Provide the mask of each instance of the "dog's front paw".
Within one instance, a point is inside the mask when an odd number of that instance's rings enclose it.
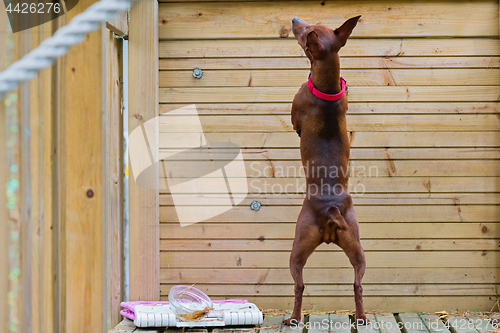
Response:
[[[300,320],[299,320],[295,318],[291,317],[291,318],[284,320],[283,323],[284,325],[291,326],[293,325],[294,326],[298,325],[299,322],[300,324]]]

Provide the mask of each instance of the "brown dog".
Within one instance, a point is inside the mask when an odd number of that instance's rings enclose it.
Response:
[[[350,150],[350,143],[346,127],[347,97],[345,93],[345,82],[340,76],[340,62],[338,52],[346,43],[360,16],[356,16],[346,21],[341,27],[333,30],[322,24],[309,25],[298,18],[292,19],[294,36],[311,62],[310,80],[300,88],[293,101],[291,113],[293,127],[301,138],[300,147],[302,163],[305,169],[307,190],[303,206],[297,221],[294,241],[290,259],[290,271],[295,283],[295,301],[292,316],[283,322],[288,325],[296,323],[301,320],[301,309],[304,286],[303,279],[303,268],[308,258],[320,243],[334,243],[342,248],[354,268],[354,287],[356,310],[356,319],[366,324],[367,320],[363,307],[361,282],[365,269],[365,257],[360,243],[358,222],[348,188],[348,165]]]

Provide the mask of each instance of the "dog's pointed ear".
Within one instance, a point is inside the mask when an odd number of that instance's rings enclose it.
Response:
[[[361,15],[357,16],[349,19],[345,22],[338,28],[334,31],[336,35],[339,39],[341,43],[340,47],[342,47],[346,44],[347,40],[351,34],[358,21],[361,16]]]
[[[306,46],[305,51],[309,51],[314,58],[319,58],[321,50],[322,50],[322,44],[319,39],[318,34],[313,30],[307,35],[306,40]]]

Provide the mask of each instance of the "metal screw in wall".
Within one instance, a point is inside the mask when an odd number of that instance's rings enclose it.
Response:
[[[193,77],[199,79],[202,77],[203,73],[201,69],[197,68],[196,67],[193,71]]]
[[[253,210],[258,211],[260,209],[261,205],[261,203],[257,201],[255,201],[251,203],[250,208]]]

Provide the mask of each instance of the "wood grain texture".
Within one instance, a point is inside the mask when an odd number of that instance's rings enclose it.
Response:
[[[432,69],[428,70],[414,69],[359,69],[354,70],[342,69],[342,76],[347,80],[349,87],[364,86],[454,86],[489,85],[496,86],[500,85],[500,70],[492,68],[482,69],[455,69]],[[192,70],[180,71],[160,71],[159,82],[161,88],[172,87],[245,87],[249,86],[256,87],[300,87],[307,79],[310,69],[296,70],[292,69],[252,70],[244,69],[240,70],[205,70],[201,79],[193,78]]]
[[[500,243],[500,239],[486,239],[476,240],[472,239],[440,240],[425,239],[411,240],[402,240],[380,239],[375,240],[367,239],[361,239],[361,243],[365,251],[413,251],[417,250],[434,251],[473,250],[489,250],[494,251],[498,250]],[[172,252],[175,251],[183,252],[188,251],[206,251],[210,252],[223,251],[262,251],[266,252],[277,251],[290,251],[292,248],[293,239],[283,240],[234,240],[230,239],[224,240],[211,239],[193,240],[172,240],[160,240],[160,250]],[[342,250],[322,243],[315,251],[331,252],[333,250],[340,251]]]
[[[363,284],[363,297],[383,295],[392,296],[404,296],[408,297],[415,296],[453,296],[458,293],[463,296],[495,296],[495,284],[466,285],[448,284],[419,284],[387,285]],[[257,294],[264,296],[287,296],[293,293],[294,285],[291,283],[286,285],[273,285],[269,284],[263,285],[230,285],[208,284],[200,284],[196,286],[214,297],[225,297],[226,295],[237,294],[243,296],[252,296]],[[354,295],[352,288],[352,283],[341,285],[330,283],[331,284],[319,285],[310,284],[306,286],[305,293],[309,296],[349,296]],[[161,284],[161,292],[166,295],[175,284]]]
[[[462,296],[491,296],[495,295],[495,284],[471,284],[459,286],[452,284],[419,284],[387,285],[363,284],[363,296],[366,297],[382,295],[393,296],[404,296],[408,297],[415,296],[455,296],[458,292]],[[237,294],[243,296],[252,296],[256,294],[263,296],[279,296],[293,293],[293,283],[285,285],[238,285],[199,284],[198,287],[214,297],[224,297],[227,295]],[[309,296],[333,296],[337,297],[354,295],[351,283],[342,285],[331,283],[323,285],[311,284],[306,286],[305,293]],[[161,290],[163,295],[167,295],[170,290],[176,284],[161,284]]]
[[[351,148],[398,147],[407,147],[411,148],[422,147],[434,148],[463,147],[486,147],[493,148],[498,147],[498,143],[500,139],[500,132],[464,131],[441,132],[439,131],[424,131],[420,132],[350,132]],[[241,132],[236,135],[233,133],[214,133],[206,132],[205,136],[208,142],[232,142],[243,148],[272,148],[289,147],[298,148],[300,143],[298,135],[294,132]],[[164,133],[160,133],[160,147],[166,146],[163,142],[168,139],[168,135]]]
[[[123,84],[122,44],[121,40],[114,38],[113,32],[107,31],[106,36],[106,150],[106,173],[107,201],[105,206],[107,231],[106,240],[106,261],[108,265],[106,274],[107,290],[107,330],[111,329],[121,321],[120,304],[124,297],[123,270],[123,217],[124,213],[123,170],[123,121],[122,88]]]
[[[376,132],[381,131],[396,132],[400,131],[413,132],[440,131],[444,132],[457,131],[500,131],[500,118],[495,114],[433,114],[411,115],[360,115],[354,114],[346,116],[347,126],[347,132]],[[272,115],[222,115],[220,116],[200,116],[199,120],[205,132],[218,133],[229,132],[233,133],[244,132],[294,132],[290,116]],[[159,117],[159,127],[160,133],[190,132],[195,131],[190,124],[191,117],[167,115]]]
[[[350,333],[350,319],[348,315],[324,314],[311,314],[309,317],[309,323],[310,327],[307,332],[310,333],[327,333],[334,330],[335,332],[342,333]],[[337,324],[337,327],[334,325]]]
[[[495,160],[500,159],[500,151],[493,148],[444,148],[440,149],[426,148],[367,148],[352,148],[350,152],[350,161],[355,164],[359,161],[381,160],[385,161],[389,160],[393,161],[402,160],[412,161],[427,160],[433,160],[430,162],[445,160],[478,160]],[[296,148],[289,148],[253,149],[240,149],[244,159],[249,161],[272,160],[300,160],[300,150]],[[204,161],[201,152],[207,151],[204,148],[197,150],[193,150],[192,154],[176,155],[168,157],[168,161]],[[212,156],[212,160],[231,160],[233,149],[228,149],[225,151],[218,151],[218,154]],[[160,155],[166,153],[181,152],[183,149],[160,149]]]
[[[401,322],[408,327],[408,329],[404,329],[409,333],[427,333],[429,332],[422,320],[419,316],[418,314],[410,313],[402,313],[404,314],[399,314],[398,316]]]
[[[125,318],[115,327],[108,332],[109,333],[131,333],[136,331],[136,326],[132,323],[134,322],[130,320],[126,318]]]
[[[135,4],[130,13],[129,60],[129,133],[142,124],[158,115],[158,12],[158,5],[156,0],[148,0]],[[141,188],[136,183],[132,175],[129,179],[129,212],[130,282],[130,299],[135,301],[144,300],[154,301],[159,299],[159,268],[158,257],[159,245],[158,222],[158,190]],[[149,144],[153,152],[156,152],[158,145],[158,138],[156,133],[151,133]],[[159,171],[152,172],[152,178]],[[157,177],[151,180],[156,183]]]
[[[424,193],[428,194],[435,193],[489,193],[498,192],[498,188],[500,181],[500,177],[411,177],[357,178],[351,177],[349,189],[352,195],[369,194],[398,193]],[[291,178],[251,178],[253,179],[236,178],[231,181],[237,186],[240,182],[247,182],[249,194],[301,194],[305,193],[305,179],[301,178],[289,179]],[[220,179],[214,179],[214,182],[209,184],[212,188],[211,193],[220,194],[224,188],[221,184]],[[180,194],[196,194],[199,189],[194,190],[193,187],[186,187],[183,192],[177,192]],[[234,191],[234,195],[247,195],[247,193],[241,193]],[[170,193],[165,189],[161,189],[159,193]]]
[[[498,101],[500,94],[500,86],[372,86],[357,86],[349,88],[349,101],[356,102],[463,102],[469,101],[486,102]],[[272,103],[291,102],[298,89],[297,87],[210,87],[203,88],[192,87],[188,88],[160,88],[160,103],[251,103],[255,101]]]
[[[293,39],[291,21],[297,14],[310,24],[323,23],[332,28],[338,27],[348,18],[361,13],[362,17],[351,38],[369,37],[438,36],[442,37],[479,36],[498,36],[498,1],[488,1],[473,3],[466,1],[445,1],[435,2],[427,1],[396,3],[388,1],[346,1],[326,2],[322,4],[318,2],[288,1],[275,3],[271,2],[184,3],[161,4],[159,12],[160,18],[160,39],[175,39],[181,35],[186,39],[215,38],[219,39],[232,38],[280,38],[280,31],[284,28],[290,31],[288,38]],[[204,27],[203,32],[197,28],[201,23]],[[230,29],[220,29],[221,25],[231,27]]]
[[[400,68],[417,69],[462,68],[498,68],[500,64],[500,58],[496,56],[484,56],[464,57],[457,56],[453,57],[364,57],[360,58],[354,57],[342,57],[340,60],[342,70],[357,69],[395,69]],[[289,69],[294,70],[310,68],[309,60],[305,57],[290,57],[285,60],[278,58],[263,58],[221,58],[217,59],[193,58],[178,58],[160,59],[159,64],[160,70],[191,70],[198,67],[204,70],[215,70],[244,69],[251,70],[274,69]]]
[[[403,103],[365,102],[349,103],[348,115],[369,114],[407,114],[411,115],[428,114],[495,114],[500,112],[500,103],[496,102],[459,102],[435,103],[431,102],[421,103],[417,103],[407,102]],[[284,115],[290,117],[291,103],[221,103],[217,104],[197,103],[196,107],[198,115],[263,115],[267,116],[272,115]],[[159,111],[161,115],[185,106],[185,104],[160,104]]]
[[[120,12],[119,12],[112,18],[106,22],[106,27],[115,34],[126,39],[128,39],[128,11],[122,11]]]
[[[424,210],[421,206],[358,206],[356,209],[356,214],[360,222],[392,222],[396,223],[415,222],[497,222],[500,211],[500,206],[490,205],[481,206],[479,205],[467,205],[465,206],[426,206]],[[251,210],[250,207],[234,207],[230,210],[205,221],[210,222],[235,222],[239,223],[264,222],[272,222],[276,223],[285,222],[296,222],[300,212],[301,206],[272,206],[262,208],[258,211]],[[178,221],[175,207],[160,207],[160,222],[174,222]],[[186,214],[183,220],[195,222],[201,211],[210,209],[212,206],[192,206],[190,215]]]
[[[445,56],[500,56],[500,43],[498,39],[490,38],[410,38],[351,39],[340,52],[340,57],[370,57]],[[189,40],[161,40],[159,44],[159,58],[208,58],[213,57],[217,58],[240,57],[271,57],[284,58],[305,56],[295,40],[289,39],[277,39],[254,40],[250,39],[216,40],[207,40],[202,42]]]
[[[41,332],[45,319],[39,310],[43,307],[44,287],[43,271],[44,269],[43,254],[44,250],[44,234],[38,231],[44,227],[44,197],[43,193],[44,183],[43,138],[43,91],[41,87],[43,83],[43,76],[36,76],[27,84],[28,88],[28,97],[29,101],[28,106],[29,120],[27,124],[30,128],[29,145],[29,175],[24,180],[29,182],[30,218],[30,230],[27,234],[30,236],[31,252],[26,258],[29,258],[31,281],[30,280],[31,304],[30,315],[31,321],[29,329],[34,333]],[[27,38],[31,47],[37,47],[41,41],[40,27],[35,27],[30,29]]]
[[[60,108],[61,112],[60,129],[61,155],[60,160],[61,194],[61,243],[59,252],[61,263],[61,305],[60,330],[70,332],[87,332],[105,327],[103,315],[105,310],[103,264],[105,259],[103,245],[103,209],[105,185],[103,183],[103,148],[105,144],[103,126],[103,51],[103,32],[100,28],[97,32],[90,33],[82,43],[73,47],[65,57],[61,59],[61,86],[65,90],[61,95]],[[64,16],[68,21],[94,3],[94,0],[83,0]]]
[[[500,230],[499,222],[488,223],[482,222],[470,223],[464,222],[452,223],[426,222],[418,223],[376,223],[362,222],[360,226],[360,233],[364,238],[375,239],[413,239],[417,241],[421,239],[463,239],[465,234],[467,239],[496,239]],[[294,239],[295,223],[210,223],[202,222],[183,228],[177,223],[160,223],[160,235],[162,239],[243,239],[247,240],[272,239]]]
[[[57,116],[59,101],[57,97],[59,77],[57,73],[57,64],[39,74],[43,79],[41,90],[43,98],[43,170],[43,233],[43,281],[44,285],[43,294],[44,299],[41,305],[41,312],[44,322],[43,330],[48,333],[57,329],[59,320],[59,307],[57,302],[60,276],[58,257],[59,253],[59,230],[60,224],[58,188],[58,157],[60,152],[57,134],[59,129],[57,125]],[[57,27],[56,21],[41,26],[42,39],[47,38],[53,34]]]
[[[33,288],[37,292],[38,286],[33,287],[32,282],[33,277],[32,273],[33,235],[32,233],[33,219],[31,215],[31,201],[32,197],[31,188],[32,182],[31,165],[29,157],[31,153],[31,138],[27,131],[16,131],[11,127],[9,136],[10,140],[14,141],[10,150],[9,159],[10,165],[17,165],[18,171],[16,174],[12,173],[11,179],[16,179],[20,182],[17,192],[17,197],[13,206],[10,210],[11,214],[18,209],[19,214],[18,219],[11,217],[11,235],[10,243],[14,245],[17,241],[13,233],[18,232],[19,238],[19,243],[18,254],[20,262],[19,267],[20,272],[19,279],[20,285],[18,291],[19,295],[18,300],[21,302],[22,306],[18,308],[18,314],[22,319],[17,326],[23,331],[32,331]],[[30,83],[27,83],[17,88],[16,102],[17,106],[17,113],[9,117],[11,122],[20,128],[30,128],[31,107],[32,97],[30,93]],[[31,37],[28,31],[20,31],[18,41],[14,40],[19,51],[19,56],[22,57],[30,51]],[[11,139],[16,136],[17,142]],[[33,95],[35,101],[37,91]],[[34,314],[35,319],[38,319],[38,315]],[[15,263],[16,259],[14,254],[13,262]]]
[[[499,272],[499,268],[403,268],[370,268],[363,279],[363,284],[405,284],[432,283],[439,284],[443,282],[464,284],[477,283],[495,284]],[[221,285],[238,283],[244,285],[284,284],[292,285],[293,281],[288,268],[275,268],[271,269],[257,268],[253,269],[239,268],[218,269],[210,268],[188,268],[182,269],[166,268],[161,270],[162,281],[177,281],[182,284],[186,283],[209,284],[215,281]],[[304,272],[304,284],[346,284],[350,285],[354,282],[352,268],[306,268]]]
[[[7,332],[7,320],[9,312],[7,303],[9,286],[7,272],[9,271],[8,256],[6,255],[0,255],[0,272],[2,272],[0,279],[0,327]],[[0,233],[1,237],[0,244],[0,252],[4,254],[8,253],[8,223],[7,200],[5,188],[5,185],[2,185],[2,191],[0,191]],[[7,164],[7,143],[6,136],[2,135],[0,139],[0,184],[6,184],[7,182],[8,169]],[[5,106],[3,98],[0,102],[0,133],[6,133],[5,114]],[[3,52],[0,51],[0,61]]]
[[[367,205],[365,206],[384,205],[394,206],[401,205],[447,205],[490,204],[500,204],[500,194],[496,193],[465,193],[441,194],[437,193],[427,194],[412,194],[402,193],[394,194],[387,193],[383,194],[360,194],[352,196],[355,206]],[[246,196],[238,206],[245,207],[249,207],[253,201],[258,201],[264,206],[279,206],[285,203],[289,206],[302,206],[306,194],[274,194],[251,194]],[[176,206],[201,206],[197,199],[204,197],[209,197],[211,201],[206,201],[205,205],[223,205],[224,194],[214,194],[200,195],[180,194],[176,196]],[[160,206],[173,206],[174,202],[171,194],[160,194]]]
[[[426,324],[426,328],[432,333],[439,332],[450,332],[450,327],[443,322],[438,315],[420,314],[419,315],[419,316],[424,323]],[[470,331],[475,331],[475,330],[472,326],[470,330],[468,333],[473,333]],[[454,316],[450,316],[449,319],[453,319]],[[467,333],[462,331],[461,333]],[[460,331],[460,329],[457,330]]]
[[[349,172],[351,176],[356,178],[403,177],[475,177],[500,176],[499,164],[498,160],[466,160],[460,161],[447,160],[417,161],[413,160],[403,161],[389,159],[385,161],[350,161],[348,170],[343,170],[309,165],[310,172],[322,177],[327,175],[334,176]],[[290,178],[305,177],[305,173],[300,160],[269,160],[245,160],[246,176],[250,178]],[[217,171],[212,161],[182,160],[178,161],[163,161],[166,169],[174,170],[175,176],[169,177],[173,179],[188,178],[196,174],[199,169]],[[218,174],[209,174],[206,178],[217,178]],[[160,177],[166,177],[162,169]]]
[[[1,135],[0,140],[0,226],[0,258],[0,331],[10,332],[8,326],[9,309],[8,302],[9,282],[8,277],[9,265],[7,253],[8,253],[8,216],[6,186],[8,178],[7,151],[7,135]],[[0,133],[7,133],[6,116],[6,111],[5,98],[0,98]],[[0,71],[4,70],[6,65],[7,59],[11,54],[5,46],[0,49]],[[2,10],[0,13],[0,21],[5,23],[7,19],[7,12]],[[0,29],[2,38],[6,32]]]
[[[260,307],[288,309],[293,306],[293,282],[288,272],[289,253],[305,187],[303,176],[277,173],[281,168],[300,167],[299,139],[292,129],[290,118],[291,100],[306,78],[310,64],[290,32],[286,38],[279,38],[281,32],[290,27],[292,17],[299,16],[309,23],[321,22],[334,27],[356,12],[363,16],[345,48],[340,52],[342,73],[350,87],[347,121],[351,145],[351,166],[378,168],[377,177],[351,175],[350,181],[368,266],[365,276],[365,308],[387,311],[429,311],[441,309],[490,309],[495,301],[492,286],[498,281],[498,249],[500,212],[498,208],[498,118],[499,78],[498,1],[483,2],[449,1],[405,1],[397,3],[365,1],[347,2],[304,2],[248,1],[244,2],[166,1],[160,5],[160,115],[190,104],[195,104],[208,142],[231,142],[241,147],[247,168],[248,179],[230,179],[238,183],[247,182],[249,193],[234,209],[202,222],[181,229],[168,187],[160,190],[161,299],[165,299],[172,284],[197,284],[216,298],[242,297],[255,301]],[[305,269],[306,289],[304,308],[326,309],[352,309],[352,268],[339,248],[323,245],[311,257]],[[217,206],[226,190],[215,177],[206,187],[210,194],[196,195],[197,188],[191,186],[182,194],[176,194],[176,204],[189,206],[192,212],[210,210]],[[188,122],[168,115],[160,117],[160,154],[166,153],[170,133],[189,132]],[[180,159],[167,160],[165,165],[184,166],[176,180],[182,181],[205,162],[195,155],[185,155]],[[250,210],[249,206],[254,200],[264,204],[258,212]],[[195,79],[192,75],[193,68],[203,69],[203,78]],[[361,194],[353,188],[361,185],[365,191]],[[230,159],[224,153],[215,160]],[[262,170],[272,171],[264,176]]]
[[[443,252],[436,256],[435,252],[427,251],[403,252],[399,251],[383,252],[374,251],[365,253],[368,269],[372,267],[385,268],[401,268],[414,267],[419,268],[450,267],[470,268],[474,267],[485,268],[496,268],[500,257],[500,251],[449,251]],[[162,252],[160,254],[160,268],[213,268],[213,262],[217,262],[217,267],[221,269],[228,268],[288,268],[290,252],[217,252],[213,253],[205,252],[194,252],[190,253],[178,252]],[[352,267],[346,255],[341,252],[314,252],[308,260],[306,266],[310,268],[335,268],[339,267],[348,268]]]

